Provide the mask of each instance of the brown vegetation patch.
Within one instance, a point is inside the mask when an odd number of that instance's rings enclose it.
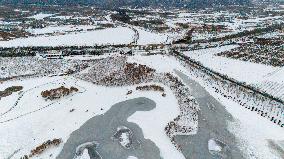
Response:
[[[274,42],[278,44],[269,43],[265,41],[261,41],[254,44],[246,44],[231,50],[222,52],[217,54],[217,56],[221,56],[229,58],[236,59],[244,61],[248,61],[250,62],[257,63],[274,66],[275,67],[282,67],[284,63],[284,55],[283,57],[284,50],[283,45],[284,43],[279,44],[276,42]]]
[[[13,86],[6,88],[4,91],[0,91],[0,99],[2,97],[6,97],[10,95],[14,92],[17,92],[22,90],[24,88],[21,86]]]
[[[138,86],[137,85],[136,90],[147,91],[155,91],[164,92],[164,88],[160,86],[156,85],[147,85],[143,86]]]
[[[99,83],[101,83],[105,84],[110,83],[114,84],[119,85],[119,83],[131,82],[131,84],[136,84],[140,83],[146,79],[153,77],[155,70],[146,66],[147,65],[143,65],[135,63],[125,63],[122,69],[118,72],[114,72],[107,76],[101,79]]]
[[[151,68],[146,66],[147,65],[136,64],[138,63],[126,63],[125,67],[124,68],[124,72],[128,77],[129,78],[134,81],[138,80],[142,80],[142,79],[147,77],[151,75],[155,72],[155,70]]]
[[[29,155],[25,155],[22,157],[20,158],[23,159],[27,159],[32,157],[36,155],[38,155],[45,151],[47,149],[53,146],[58,146],[61,142],[62,144],[62,139],[56,139],[56,138],[52,140],[49,140],[36,147],[35,149],[31,150],[30,154]]]
[[[60,87],[55,89],[47,90],[41,92],[41,96],[44,98],[52,100],[60,98],[64,96],[66,96],[74,92],[78,92],[78,89],[74,87],[70,87],[70,89],[67,88],[63,86]]]

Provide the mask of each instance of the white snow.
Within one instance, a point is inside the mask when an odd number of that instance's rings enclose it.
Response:
[[[253,86],[272,95],[281,99],[284,99],[284,71],[283,67],[276,67],[255,63],[228,58],[215,55],[216,54],[223,51],[232,49],[238,46],[236,45],[228,45],[230,46],[225,46],[200,50],[184,52],[185,55],[201,63],[205,66],[215,71],[228,76],[236,80]]]
[[[119,88],[97,86],[90,83],[75,79],[71,77],[45,77],[18,81],[13,81],[5,82],[1,85],[2,89],[12,85],[23,85],[24,91],[33,88],[29,92],[25,93],[16,107],[11,111],[0,117],[0,122],[6,122],[1,124],[0,131],[0,149],[1,159],[6,157],[13,153],[16,149],[22,149],[14,155],[14,159],[29,153],[34,148],[47,140],[55,138],[62,138],[64,144],[71,133],[92,117],[104,113],[113,105],[121,101],[142,96],[153,100],[157,103],[157,108],[151,111],[145,112],[137,112],[127,120],[137,123],[141,127],[146,138],[151,139],[160,149],[162,158],[171,159],[173,158],[180,159],[184,158],[182,154],[176,150],[164,132],[164,128],[166,124],[179,114],[178,104],[174,96],[170,91],[170,89],[164,86],[166,89],[167,98],[162,97],[160,93],[154,92],[135,91],[136,86],[126,87],[117,87]],[[73,86],[77,87],[81,93],[76,93],[53,102],[42,99],[40,95],[41,91],[62,85],[68,87]],[[43,152],[40,156],[42,158],[48,158],[51,153],[55,156],[59,153],[63,146],[61,143],[58,148],[53,148],[52,151]],[[127,90],[134,90],[131,95],[126,96]],[[10,99],[13,100],[18,97],[15,93],[15,97]],[[68,112],[72,109],[76,110],[73,112]],[[39,85],[36,89],[32,87]],[[6,100],[11,103],[16,102]],[[0,109],[2,112],[6,110]],[[45,83],[46,85],[40,86]],[[48,107],[44,106],[51,105]],[[4,121],[11,120],[7,122]]]
[[[137,44],[139,45],[156,44],[163,44],[170,43],[175,39],[180,36],[178,33],[173,32],[159,33],[154,31],[148,30],[143,29],[145,28],[139,27],[132,27],[137,30],[139,34],[139,39],[138,37]]]
[[[129,137],[127,133],[122,133],[121,136],[121,140],[120,144],[124,147],[126,147],[126,145],[130,143]]]
[[[160,93],[154,92],[135,91],[136,86],[122,87],[103,87],[69,77],[44,77],[26,80],[5,82],[0,85],[1,90],[13,85],[20,85],[24,86],[24,92],[30,89],[32,89],[24,94],[17,107],[8,113],[0,117],[0,122],[11,119],[15,119],[5,123],[1,123],[0,132],[0,159],[7,157],[16,150],[21,149],[14,157],[18,158],[23,155],[29,153],[29,151],[48,139],[58,138],[62,138],[64,144],[71,133],[93,116],[105,113],[112,105],[123,100],[131,99],[142,96],[156,101],[156,108],[150,111],[141,112],[137,112],[128,118],[128,122],[133,122],[139,125],[143,132],[144,136],[152,141],[159,147],[162,157],[166,159],[184,159],[184,157],[172,144],[164,131],[165,125],[179,114],[178,104],[176,99],[168,87],[158,84],[164,87],[167,97],[162,97]],[[268,120],[261,117],[253,112],[247,110],[232,101],[226,99],[216,93],[200,81],[198,81],[215,97],[221,102],[232,115],[235,121],[230,123],[230,131],[236,134],[238,138],[240,148],[246,152],[249,158],[268,159],[266,158],[280,159],[277,154],[270,149],[267,144],[267,139],[278,140],[284,140],[284,134],[282,128],[273,124]],[[154,68],[159,72],[172,72],[173,69],[183,70],[187,75],[191,75],[181,65],[172,58],[162,55],[146,56],[137,55],[129,57],[128,61],[144,64]],[[52,104],[50,101],[46,101],[41,98],[40,93],[43,90],[50,89],[60,85],[78,87],[80,93],[65,97]],[[0,112],[3,112],[12,106],[19,94],[14,92],[11,96],[1,99],[0,106]],[[203,59],[205,55],[212,54],[211,59],[218,49],[206,49],[187,53],[198,60]],[[44,158],[48,158],[51,152],[55,156],[62,150],[63,143],[57,148],[53,148],[52,151],[45,152],[39,157]],[[224,68],[228,70],[231,62],[226,63],[225,58],[223,63],[217,64],[216,69],[221,66],[228,66]],[[282,79],[275,74],[268,74],[276,80]],[[215,144],[210,143],[212,149],[219,149]],[[134,90],[132,94],[125,96],[129,90]],[[228,46],[221,49],[229,49],[235,46]],[[42,108],[48,104],[52,105],[50,107]],[[76,109],[70,114],[69,109]],[[34,111],[41,108],[43,110]],[[206,63],[205,59],[201,62]],[[207,62],[208,66],[211,63]],[[39,87],[33,88],[35,86]]]
[[[237,45],[228,45],[230,46],[225,46],[213,48],[199,50],[193,51],[184,52],[185,55],[195,60],[200,62],[205,66],[210,68],[220,73],[228,75],[230,77],[242,82],[245,82],[249,84],[254,84],[259,83],[264,80],[264,76],[277,70],[277,68],[275,67],[254,63],[243,61],[228,58],[219,56],[216,56],[215,54],[238,47]]]
[[[245,152],[248,158],[253,159],[266,159],[270,158],[277,159],[282,159],[276,152],[269,148],[267,140],[271,139],[275,141],[280,140],[284,140],[284,132],[282,128],[257,114],[253,112],[249,111],[235,103],[219,95],[212,91],[210,93],[219,99],[219,100],[233,117],[237,121],[229,123],[231,127],[229,127],[231,132],[237,135],[239,142],[240,142],[238,146]]]
[[[132,30],[126,27],[118,27],[116,28],[108,28],[101,30],[96,30],[87,32],[79,33],[75,33],[63,35],[53,36],[42,36],[23,38],[19,38],[8,41],[4,41],[0,43],[0,47],[17,47],[38,46],[75,46],[73,45],[80,46],[91,46],[95,45],[114,44],[127,44],[132,42],[133,32]]]
[[[218,151],[218,152],[222,151],[222,147],[218,145],[214,139],[210,139],[208,142],[208,150],[211,151]]]
[[[168,123],[179,114],[179,111],[177,106],[178,104],[176,99],[172,92],[168,88],[163,85],[159,84],[160,85],[167,89],[166,90],[167,98],[160,98],[161,94],[152,92],[152,98],[149,99],[155,99],[156,104],[156,108],[154,110],[148,111],[142,112],[144,111],[134,113],[133,115],[128,118],[128,122],[133,122],[139,125],[142,129],[145,139],[149,139],[155,143],[160,150],[161,156],[165,159],[185,159],[185,157],[173,146],[169,139],[166,135],[164,130],[165,126]],[[130,97],[132,96],[131,94]]]
[[[72,16],[55,16],[50,18],[57,19],[62,19],[63,20],[72,18]]]
[[[236,135],[238,141],[237,145],[245,154],[247,158],[254,159],[266,159],[270,158],[277,159],[281,159],[276,152],[271,149],[268,145],[267,140],[282,141],[284,140],[284,133],[283,128],[273,123],[266,118],[261,117],[260,115],[254,112],[248,110],[232,100],[230,100],[215,92],[213,88],[209,85],[207,85],[204,81],[193,75],[189,72],[183,72],[194,80],[201,84],[209,93],[224,105],[227,110],[232,116],[234,120],[228,123],[229,127],[229,131]]]
[[[50,14],[41,13],[37,14],[26,18],[32,18],[37,20],[41,20],[47,17],[49,17],[53,15],[54,14]]]
[[[137,27],[136,28],[139,33],[139,38],[137,42],[137,44],[141,45],[150,44],[158,44],[165,43],[167,40],[167,36],[166,34],[156,33],[144,30],[145,29],[141,29]]]
[[[174,59],[166,56],[158,55],[152,56],[135,56],[129,59],[129,60],[148,65],[160,71],[172,72],[173,68],[181,71],[188,75],[193,79],[200,83],[209,93],[222,103],[235,120],[234,122],[230,122],[229,125],[230,125],[229,130],[233,133],[237,135],[238,141],[238,145],[246,154],[248,158],[253,159],[266,159],[271,158],[276,159],[280,159],[282,158],[276,155],[278,154],[269,148],[267,141],[269,138],[275,141],[279,141],[284,140],[284,132],[282,128],[257,114],[254,112],[249,111],[238,104],[225,98],[219,94],[215,93],[213,89],[202,81],[194,76],[191,75],[191,73],[184,69],[178,62],[174,62]],[[274,76],[271,75],[272,79],[279,80],[283,80],[281,72],[283,69],[273,73]],[[216,49],[210,49],[199,52],[200,56],[203,54],[213,54],[219,51]],[[153,123],[156,119],[150,119],[155,117],[149,116],[143,120],[150,118],[149,122]],[[211,148],[219,149],[215,144],[210,143]],[[145,124],[146,125],[140,124],[143,130],[147,128],[146,121]],[[149,134],[154,133],[149,130]],[[205,58],[202,62],[206,63]],[[224,63],[229,66],[230,63]],[[248,75],[247,79],[252,75]],[[276,77],[281,74],[279,77],[279,79]],[[137,118],[137,122],[139,121]]]
[[[92,60],[106,58],[112,56],[117,56],[121,55],[117,52],[112,52],[114,53],[105,53],[102,55],[72,55],[64,57],[65,60]]]
[[[136,56],[132,56],[128,57],[128,62],[135,62],[141,64],[146,65],[152,68],[155,68],[157,72],[169,72],[173,73],[174,71],[172,70],[176,69],[180,70],[184,70],[186,69],[182,67],[179,62],[172,57],[171,57],[164,55],[154,55],[148,56],[138,55],[134,55]]]
[[[36,35],[39,34],[56,33],[61,33],[73,31],[86,31],[88,29],[95,29],[96,27],[97,26],[89,25],[65,25],[61,26],[49,26],[44,28],[30,29],[25,30],[31,33]]]
[[[130,156],[126,159],[138,159],[138,158],[134,156]]]
[[[275,71],[270,73],[265,76],[264,77],[263,81],[260,83],[255,84],[256,87],[259,88],[264,91],[276,97],[279,97],[280,99],[284,99],[284,68],[282,67]]]
[[[86,149],[82,152],[84,153],[80,156],[75,157],[74,159],[90,159],[90,157],[88,153],[88,150]]]

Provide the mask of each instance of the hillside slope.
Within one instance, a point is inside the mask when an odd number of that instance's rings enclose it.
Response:
[[[250,0],[0,0],[0,4],[15,4],[13,5],[22,4],[36,4],[47,5],[51,4],[68,5],[76,5],[78,4],[83,5],[87,5],[91,4],[96,5],[102,7],[109,7],[114,8],[124,6],[168,6],[183,7],[198,8],[211,7],[223,5],[246,5],[250,3]]]

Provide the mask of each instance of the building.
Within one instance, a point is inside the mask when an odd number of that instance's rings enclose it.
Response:
[[[41,54],[42,57],[48,59],[62,59],[63,57],[62,51],[56,50],[49,50],[51,51],[47,51],[47,53]]]

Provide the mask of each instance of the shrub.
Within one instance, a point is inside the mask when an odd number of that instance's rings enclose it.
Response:
[[[156,85],[146,85],[144,86],[138,86],[137,85],[136,90],[142,90],[151,91],[155,91],[164,92],[164,88],[160,86]]]
[[[2,97],[6,97],[10,95],[14,92],[17,92],[22,90],[24,88],[21,86],[13,86],[6,88],[4,91],[0,91],[0,99]]]
[[[60,98],[64,96],[66,96],[74,92],[78,92],[79,91],[78,89],[74,87],[70,87],[70,89],[67,88],[63,86],[60,87],[55,89],[47,90],[41,92],[41,96],[44,98],[52,100]]]

